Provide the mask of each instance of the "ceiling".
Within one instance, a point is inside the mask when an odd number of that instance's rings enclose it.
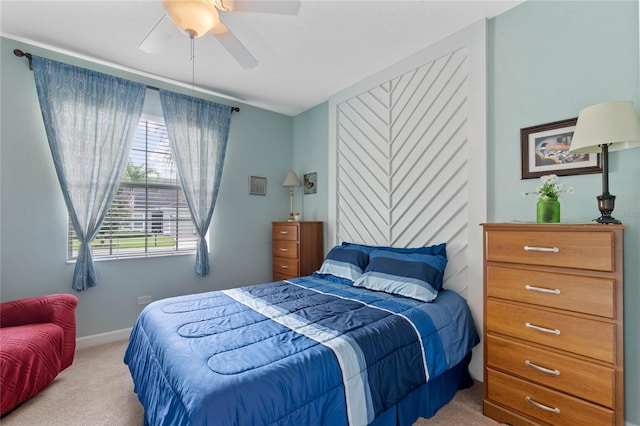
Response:
[[[0,0],[0,35],[7,37],[170,81],[192,87],[192,71],[196,87],[223,97],[288,115],[293,116],[327,100],[330,96],[406,57],[484,18],[491,18],[519,4],[522,0],[465,1],[457,0],[432,1],[420,0],[405,1],[395,0],[300,0],[299,14],[295,16],[245,12],[221,12],[221,19],[259,62],[255,68],[243,69],[212,35],[195,39],[193,63],[190,56],[190,39],[177,29],[160,54],[148,54],[138,50],[138,46],[164,14],[161,0],[138,0],[122,1],[110,0],[62,1]]]

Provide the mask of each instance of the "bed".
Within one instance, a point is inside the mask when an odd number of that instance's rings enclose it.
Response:
[[[420,416],[430,417],[453,397],[456,390],[472,383],[467,371],[472,349],[480,341],[466,301],[457,293],[440,288],[446,262],[440,256],[353,245],[332,248],[319,271],[310,276],[238,288],[158,300],[145,308],[134,326],[124,360],[131,372],[136,392],[145,410],[145,424],[158,425],[410,425]],[[414,286],[425,286],[426,279],[428,291],[420,293]]]

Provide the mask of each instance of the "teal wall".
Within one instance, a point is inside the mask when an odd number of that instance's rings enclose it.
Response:
[[[640,68],[638,14],[638,1],[546,1],[530,0],[488,22],[488,100],[487,104],[488,184],[488,220],[493,222],[506,221],[535,221],[535,197],[523,199],[521,193],[533,190],[539,185],[538,180],[520,180],[520,128],[576,117],[581,108],[607,100],[632,100],[640,110]],[[617,197],[614,215],[626,225],[624,250],[625,274],[625,387],[626,421],[630,424],[640,424],[640,325],[640,189],[640,149],[610,153],[610,190]],[[562,222],[588,222],[599,215],[595,197],[601,193],[601,174],[560,178],[576,190],[574,195],[562,197]],[[309,135],[317,132],[325,137],[327,130],[318,125],[327,115],[326,103],[294,118],[294,152],[308,149]],[[305,158],[307,167],[324,167],[326,158]],[[326,141],[313,138],[314,143],[326,145]]]
[[[324,232],[325,249],[327,240],[327,229],[328,165],[327,161],[328,155],[328,103],[323,103],[297,116],[293,124],[293,137],[295,142],[293,152],[293,168],[301,180],[304,173],[317,172],[317,193],[304,195],[302,188],[297,189],[294,201],[294,209],[301,212],[304,220],[325,221]]]
[[[271,277],[271,221],[287,218],[289,207],[288,195],[279,184],[293,163],[292,142],[293,118],[238,103],[241,111],[233,113],[225,165],[218,200],[212,220],[210,242],[211,275],[199,278],[194,271],[195,256],[191,255],[143,259],[100,261],[95,263],[100,285],[78,294],[70,290],[74,265],[66,262],[66,233],[67,215],[48,146],[34,85],[33,74],[28,69],[26,59],[15,57],[12,52],[14,48],[128,78],[158,87],[189,93],[189,90],[68,57],[1,37],[0,42],[0,68],[2,76],[0,86],[0,246],[0,296],[2,301],[31,296],[55,293],[75,293],[80,301],[77,311],[77,330],[79,338],[128,328],[132,326],[141,309],[137,304],[137,296],[151,295],[153,299],[269,281]],[[248,195],[248,179],[250,175],[267,177],[267,196]],[[212,100],[232,104],[208,95],[201,96]]]

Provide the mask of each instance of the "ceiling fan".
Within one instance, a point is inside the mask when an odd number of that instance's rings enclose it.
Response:
[[[156,54],[160,53],[166,43],[175,33],[175,26],[192,38],[197,38],[209,33],[216,37],[222,45],[236,60],[243,68],[248,69],[255,67],[259,62],[227,27],[221,20],[221,15],[238,12],[251,12],[290,15],[297,15],[300,5],[299,0],[161,0],[166,13],[147,35],[138,48],[144,52]]]

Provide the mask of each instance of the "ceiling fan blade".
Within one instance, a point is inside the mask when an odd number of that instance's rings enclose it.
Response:
[[[177,32],[171,20],[165,14],[163,16],[148,34],[138,47],[141,50],[147,53],[154,54],[160,53],[165,46],[168,40]]]
[[[220,42],[223,46],[236,60],[243,68],[248,69],[254,68],[259,63],[250,52],[224,24],[220,22],[210,31]]]
[[[227,5],[230,10],[236,12],[249,12],[274,14],[291,15],[297,15],[300,7],[300,2],[297,0],[222,0],[226,7]]]

